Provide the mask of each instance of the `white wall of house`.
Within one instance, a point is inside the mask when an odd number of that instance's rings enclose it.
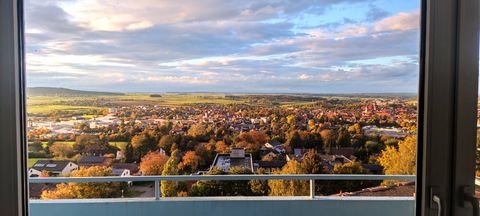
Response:
[[[30,168],[28,172],[28,176],[30,177],[35,176],[39,176],[41,175],[41,171],[36,170],[32,168]]]
[[[76,170],[78,170],[79,166],[76,164],[72,162],[70,162],[70,164],[69,162],[65,168],[64,168],[60,174],[60,175],[64,176],[68,175],[72,172]]]

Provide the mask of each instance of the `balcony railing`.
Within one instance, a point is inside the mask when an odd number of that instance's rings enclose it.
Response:
[[[160,191],[160,181],[185,181],[208,180],[226,181],[251,180],[308,180],[310,183],[310,198],[315,198],[315,181],[320,180],[387,180],[410,181],[415,181],[416,177],[412,175],[358,175],[336,174],[298,174],[294,175],[183,175],[161,176],[135,176],[121,177],[117,176],[99,177],[44,177],[30,178],[29,183],[66,183],[70,182],[81,183],[106,182],[154,182],[155,199],[159,200],[161,196]]]
[[[181,176],[142,176],[120,177],[77,177],[73,178],[65,177],[30,178],[30,183],[62,183],[75,182],[79,183],[96,182],[155,182],[155,197],[137,198],[91,199],[43,200],[30,200],[30,216],[37,216],[150,216],[157,215],[180,216],[190,215],[229,216],[263,216],[267,215],[284,216],[294,215],[299,216],[324,215],[349,216],[403,216],[414,215],[415,207],[414,197],[368,197],[314,196],[315,180],[387,180],[414,181],[416,176],[388,175],[341,175],[322,174],[318,175],[203,175]],[[310,181],[310,196],[290,197],[188,197],[160,198],[160,184],[161,180],[175,181],[216,180],[221,181],[244,180],[303,180]]]

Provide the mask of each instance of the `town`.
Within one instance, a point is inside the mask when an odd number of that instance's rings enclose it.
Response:
[[[70,95],[57,95],[43,105],[64,107],[60,110],[28,112],[29,177],[66,176],[96,176],[113,175],[122,176],[145,175],[205,175],[250,174],[415,174],[415,152],[405,153],[401,150],[415,145],[417,110],[415,97],[409,96],[320,95],[216,94],[154,94],[138,96],[100,96],[78,97]],[[287,181],[254,181],[232,182],[234,183],[212,181],[184,182],[162,184],[162,196],[204,196],[237,195],[249,196],[258,195],[301,195],[307,193],[305,183],[291,184]],[[79,183],[32,185],[32,198],[52,199],[53,198],[147,196],[153,193],[150,185],[127,182],[129,184],[97,183],[110,190],[99,189],[86,195],[78,189]],[[382,181],[355,181],[351,182],[325,182],[316,188],[319,194],[328,195],[359,191],[369,188],[392,188]],[[45,101],[45,95],[28,97],[33,101],[39,98]],[[412,196],[414,184],[405,193]],[[404,164],[408,165],[408,169],[397,169]],[[68,111],[65,107],[77,107]],[[396,187],[405,187],[404,182]]]

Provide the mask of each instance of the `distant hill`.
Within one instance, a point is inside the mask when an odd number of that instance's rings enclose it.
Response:
[[[30,87],[32,88],[27,88],[26,93],[27,91],[27,96],[115,96],[124,95],[123,93],[109,92],[87,91],[79,90],[75,90],[66,88],[46,87]]]

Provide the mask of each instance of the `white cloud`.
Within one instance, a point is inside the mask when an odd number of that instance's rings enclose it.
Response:
[[[402,12],[393,16],[385,18],[376,23],[374,27],[374,30],[378,32],[389,31],[406,31],[419,28],[420,22],[420,15],[418,9],[417,11],[411,12]]]
[[[306,74],[301,74],[299,77],[300,80],[307,80],[311,79],[311,76],[310,76]]]

